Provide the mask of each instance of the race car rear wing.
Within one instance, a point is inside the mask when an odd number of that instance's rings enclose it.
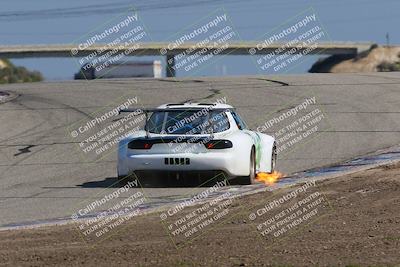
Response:
[[[175,107],[171,108],[159,108],[147,109],[133,108],[123,109],[119,110],[119,113],[130,112],[139,112],[141,111],[142,112],[138,114],[145,113],[161,112],[172,111],[196,111],[204,109],[205,108],[199,107]],[[213,108],[209,110],[212,111],[223,111],[234,110],[234,108]]]

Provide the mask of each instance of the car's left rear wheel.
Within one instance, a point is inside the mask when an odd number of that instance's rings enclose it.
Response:
[[[127,175],[120,175],[118,172],[117,177],[117,182],[119,186],[124,186],[130,181],[134,180],[136,177],[137,176],[133,173],[131,173]]]
[[[126,183],[126,176],[122,176],[118,175],[117,178],[117,182],[119,186],[124,186]]]

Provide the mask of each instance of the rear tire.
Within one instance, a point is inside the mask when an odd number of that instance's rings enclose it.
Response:
[[[127,183],[127,181],[126,176],[119,176],[118,174],[117,178],[117,182],[118,186],[122,187],[123,186]]]
[[[118,186],[122,187],[126,185],[129,181],[132,181],[136,179],[136,175],[133,173],[129,173],[131,174],[121,176],[121,175],[118,174],[117,179]]]
[[[250,157],[249,172],[250,170],[249,176],[239,177],[237,178],[239,184],[244,185],[254,184],[255,183],[256,173],[256,163],[255,150],[253,146]]]
[[[271,172],[269,173],[273,173],[275,171],[277,158],[277,154],[275,142],[272,150],[271,161]]]

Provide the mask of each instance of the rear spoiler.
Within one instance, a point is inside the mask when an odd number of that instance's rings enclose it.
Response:
[[[147,109],[133,108],[123,109],[119,110],[119,115],[120,113],[131,112],[141,112],[138,114],[145,113],[161,112],[170,111],[192,111],[201,110],[205,108],[203,107],[190,107],[192,108],[184,107],[178,107],[180,108],[175,107],[171,108],[167,107],[168,108],[159,108]],[[209,110],[216,111],[221,111],[230,110],[234,110],[234,108],[212,108]]]
[[[155,112],[158,110],[156,109],[147,109],[133,108],[129,108],[127,109],[123,109],[119,110],[119,114],[123,113],[134,112],[138,112],[138,114]]]

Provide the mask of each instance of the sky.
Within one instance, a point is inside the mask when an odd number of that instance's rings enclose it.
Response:
[[[119,17],[130,8],[134,7],[146,29],[148,41],[170,41],[183,32],[190,30],[191,25],[199,25],[218,10],[222,10],[230,17],[230,23],[237,34],[235,40],[257,41],[263,39],[273,29],[283,27],[295,17],[306,10],[311,10],[317,15],[319,23],[327,34],[324,41],[348,41],[386,43],[386,33],[389,33],[390,44],[400,44],[399,18],[400,1],[396,0],[375,1],[371,0],[255,0],[240,1],[236,0],[146,0],[134,1],[88,0],[84,1],[72,0],[67,1],[41,0],[3,0],[0,12],[0,45],[15,44],[64,44],[74,43],[95,29],[101,28],[106,22]],[[240,75],[249,74],[257,74],[259,70],[250,56],[225,56],[218,59],[200,69],[195,73],[178,71],[178,76]],[[33,59],[16,59],[11,62],[41,71],[47,80],[59,80],[72,79],[73,75],[79,68],[79,63],[73,58],[38,58]],[[309,56],[289,69],[287,73],[304,73],[319,56]],[[140,60],[148,60],[159,59],[164,61],[164,57],[141,57]]]

